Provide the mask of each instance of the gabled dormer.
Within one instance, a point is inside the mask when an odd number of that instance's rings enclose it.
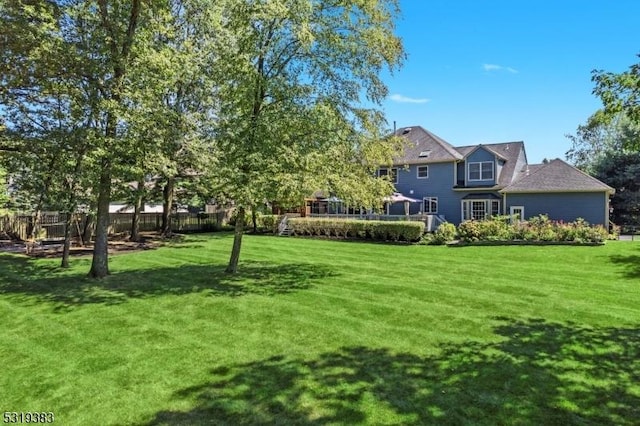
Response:
[[[464,187],[490,187],[495,186],[499,179],[499,175],[503,165],[506,161],[506,159],[491,149],[483,145],[478,145],[467,153],[464,158]]]
[[[516,171],[526,163],[526,157],[523,142],[510,142],[506,143],[467,146],[455,148],[463,155],[463,159],[457,163],[455,184],[456,188],[479,188],[502,187],[511,183],[515,176]]]

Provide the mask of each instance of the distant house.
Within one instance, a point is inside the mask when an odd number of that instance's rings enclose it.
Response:
[[[124,203],[112,202],[109,206],[109,213],[134,213],[134,206],[130,204]],[[150,203],[145,203],[142,207],[142,213],[163,213],[163,203],[154,204]],[[178,208],[177,211],[179,213],[185,213],[189,211],[184,208]]]
[[[392,167],[383,167],[378,170],[379,175],[390,175],[397,192],[418,201],[409,204],[409,214],[435,215],[439,219],[458,224],[465,220],[474,219],[480,220],[492,215],[515,215],[524,220],[536,215],[547,214],[552,220],[573,221],[580,217],[593,224],[609,225],[609,198],[614,193],[614,189],[559,159],[543,164],[528,164],[524,145],[522,141],[455,147],[420,126],[399,128],[395,134],[407,139],[406,147],[402,156],[395,159]],[[396,203],[389,205],[389,214],[402,215],[406,213],[406,204]]]

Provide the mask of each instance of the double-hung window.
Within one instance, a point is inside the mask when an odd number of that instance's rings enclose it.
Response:
[[[428,177],[428,166],[426,165],[422,166],[417,166],[417,178],[420,179],[427,179]]]
[[[494,180],[494,163],[490,161],[486,162],[470,162],[468,165],[468,181]]]
[[[396,184],[398,183],[398,169],[396,168],[380,168],[378,171],[378,176],[382,177],[383,176],[390,176],[390,179],[391,183]]]

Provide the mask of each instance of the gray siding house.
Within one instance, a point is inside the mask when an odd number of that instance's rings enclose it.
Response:
[[[480,220],[492,215],[517,215],[524,220],[536,215],[547,214],[552,220],[573,221],[580,217],[593,224],[609,225],[609,197],[614,193],[614,189],[559,159],[543,164],[528,164],[523,141],[455,147],[420,126],[399,128],[395,134],[406,139],[406,146],[402,156],[395,159],[392,167],[381,167],[378,173],[391,175],[398,193],[419,200],[409,205],[409,214],[423,214],[432,215],[457,225],[465,220],[473,219]],[[396,203],[389,206],[390,214],[403,215],[405,211],[403,205]]]

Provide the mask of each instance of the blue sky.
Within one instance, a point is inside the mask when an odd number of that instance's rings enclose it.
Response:
[[[384,77],[391,96],[383,104],[390,128],[395,120],[398,127],[420,125],[456,146],[521,140],[525,142],[529,163],[539,163],[545,158],[563,158],[571,145],[565,134],[571,133],[601,106],[599,99],[592,95],[591,71],[596,68],[620,73],[639,60],[636,55],[640,52],[640,0],[617,0],[611,1],[579,0],[401,0],[402,17],[397,23],[397,33],[403,40],[408,57],[401,69]]]

